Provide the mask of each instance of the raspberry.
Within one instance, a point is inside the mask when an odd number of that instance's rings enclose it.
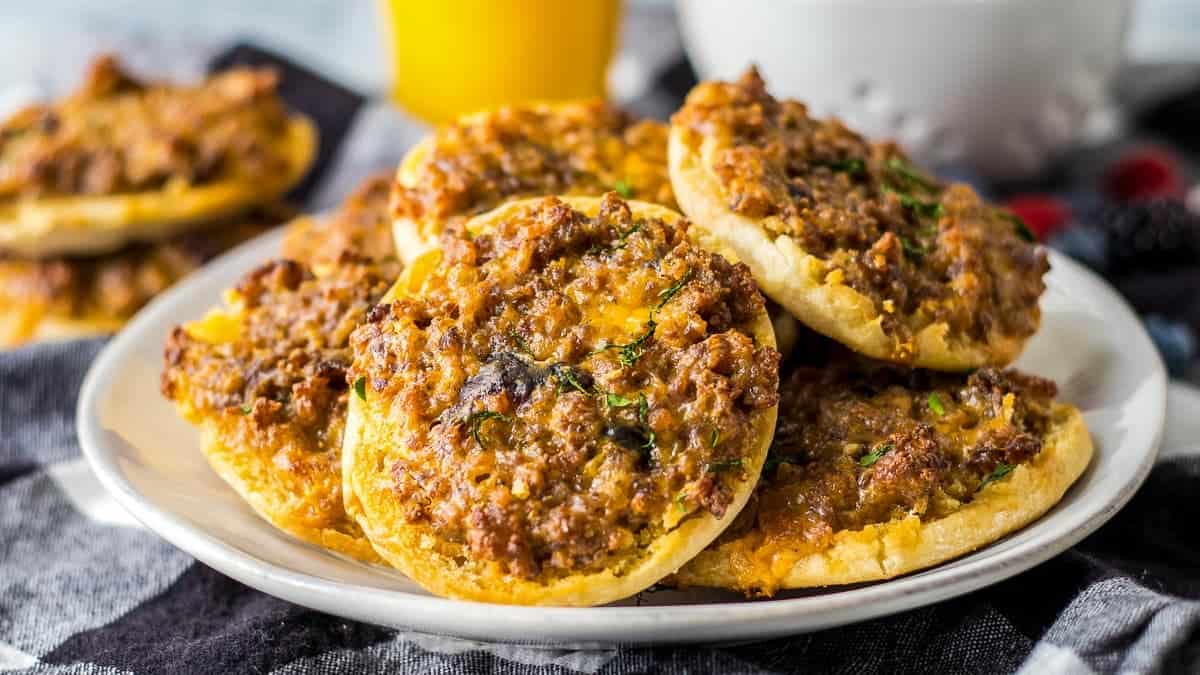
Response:
[[[1014,197],[1006,202],[1005,206],[1023,220],[1030,230],[1036,235],[1039,240],[1045,241],[1050,235],[1063,228],[1070,222],[1072,216],[1070,208],[1064,201],[1053,196],[1037,194],[1027,194]]]
[[[1129,153],[1110,166],[1103,179],[1103,191],[1109,198],[1119,202],[1147,200],[1157,198],[1181,198],[1186,191],[1185,184],[1178,162],[1172,155],[1165,151],[1156,149],[1143,149]]]

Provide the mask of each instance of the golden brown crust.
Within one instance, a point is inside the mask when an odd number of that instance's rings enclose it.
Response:
[[[110,252],[131,241],[160,240],[209,221],[276,200],[305,174],[316,150],[316,130],[306,119],[288,115],[275,91],[276,78],[270,71],[230,70],[194,87],[136,83],[110,59],[100,59],[81,91],[57,104],[27,109],[0,126],[0,249],[28,257]]]
[[[409,267],[388,298],[354,334],[352,378],[363,387],[352,400],[344,450],[347,508],[385,559],[433,592],[462,598],[522,604],[599,604],[632,594],[671,572],[713,538],[740,508],[759,469],[774,420],[778,360],[763,302],[744,267],[690,245],[679,214],[648,204],[623,202],[613,194],[604,197],[516,201],[467,224],[472,238],[444,254],[433,252]]]
[[[554,195],[598,196],[613,189],[630,198],[676,208],[666,168],[666,126],[655,121],[638,121],[623,112],[598,100],[567,103],[503,107],[498,110],[466,116],[441,128],[410,151],[398,169],[394,195],[395,237],[402,259],[409,263],[422,253],[438,246],[441,239],[461,238],[461,225],[468,219],[512,199]]]
[[[298,263],[284,260],[267,263],[248,274],[227,299],[227,306],[190,325],[176,329],[167,340],[162,386],[164,395],[175,402],[181,415],[202,429],[202,449],[213,468],[269,522],[300,539],[370,562],[379,561],[359,529],[343,510],[341,482],[341,448],[348,394],[345,369],[349,362],[348,335],[391,283],[370,264],[346,260],[316,278]]]
[[[10,348],[34,342],[75,338],[114,332],[154,297],[219,254],[268,230],[285,217],[281,208],[271,208],[253,217],[210,225],[203,231],[185,234],[161,243],[132,245],[120,251],[95,257],[73,257],[27,260],[0,256],[0,348]]]
[[[910,165],[899,149],[890,144],[871,144],[836,122],[810,119],[801,103],[773,100],[753,71],[736,83],[703,83],[696,88],[673,119],[668,153],[672,182],[682,208],[696,224],[699,241],[727,246],[750,266],[763,291],[809,326],[873,358],[938,369],[957,370],[1011,362],[1037,327],[1046,254],[1025,240],[1012,215],[985,204],[965,185],[944,186]]]
[[[345,256],[381,262],[393,261],[397,259],[388,205],[392,179],[391,174],[381,173],[367,178],[342,202],[334,213],[322,218],[304,216],[289,222],[282,250],[285,258],[295,260],[315,268],[323,268],[336,264]]]
[[[1088,464],[1093,448],[1078,410],[1053,401],[1054,388],[1051,382],[1009,371],[984,370],[968,377],[937,376],[921,371],[839,372],[839,365],[800,370],[784,389],[780,424],[773,449],[752,501],[721,539],[680,570],[674,581],[684,585],[708,585],[770,595],[777,589],[833,585],[885,579],[943,562],[981,547],[1029,523],[1053,506]]]
[[[0,350],[8,350],[34,344],[82,339],[101,336],[117,332],[125,323],[121,321],[89,317],[80,317],[70,318],[49,316],[27,309],[8,311],[0,311]]]

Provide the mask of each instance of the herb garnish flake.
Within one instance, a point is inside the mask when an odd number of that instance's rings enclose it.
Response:
[[[513,341],[519,351],[530,358],[536,361],[537,357],[528,344],[514,329],[508,333],[508,337]]]
[[[689,268],[680,279],[667,288],[659,292],[659,301],[652,311],[652,315],[656,313],[681,291],[684,286],[690,281],[693,275],[693,271]]]
[[[876,463],[882,457],[894,449],[894,443],[890,441],[886,441],[877,445],[868,453],[859,458],[859,465],[862,467],[869,467]]]
[[[902,181],[918,187],[929,192],[934,192],[938,190],[939,186],[920,171],[904,160],[897,157],[887,159],[886,164],[889,169],[900,177]]]
[[[846,159],[818,162],[814,165],[828,168],[834,172],[845,173],[853,177],[859,176],[866,173],[866,162],[860,158],[846,158]]]
[[[572,389],[589,396],[592,392],[587,389],[580,381],[578,376],[572,367],[561,364],[557,364],[551,367],[551,374],[558,382],[560,392]]]
[[[604,402],[606,407],[611,408],[621,408],[633,405],[638,401],[628,398],[612,392],[604,392]]]
[[[885,187],[884,190],[897,196],[902,205],[918,216],[936,219],[940,219],[945,213],[944,206],[939,202],[927,202],[916,198],[909,194]]]
[[[618,249],[623,248],[626,246],[628,238],[634,234],[642,230],[644,226],[644,222],[640,221],[632,225],[629,230],[619,234],[618,242],[612,247]]]
[[[504,422],[511,422],[512,418],[508,416],[494,411],[486,410],[482,410],[471,414],[467,421],[471,435],[480,446],[484,445],[481,435],[482,425],[489,420],[496,420]]]
[[[764,462],[762,472],[766,473],[775,469],[782,464],[798,464],[800,459],[792,455],[783,455],[769,452]]]
[[[919,259],[928,253],[928,250],[922,245],[906,236],[900,235],[899,237],[903,252],[909,257],[915,259]]]
[[[716,473],[736,469],[741,469],[744,461],[740,458],[729,459],[713,461],[705,464],[705,471],[708,473]]]
[[[643,447],[649,449],[655,447],[656,441],[656,435],[654,431],[648,424],[648,416],[649,410],[648,401],[644,393],[639,392],[637,402],[637,415],[638,421],[645,433],[647,440]]]
[[[928,398],[928,405],[931,411],[940,416],[945,415],[945,408],[939,396],[935,393],[931,393]]]
[[[689,269],[679,280],[659,293],[660,300],[652,309],[643,333],[629,343],[623,344],[617,343],[600,346],[590,353],[594,355],[613,349],[619,349],[618,359],[623,367],[632,367],[641,357],[645,351],[645,344],[653,335],[657,327],[657,323],[654,317],[663,306],[679,293],[682,288],[691,280],[693,270]]]
[[[1012,223],[1016,234],[1023,240],[1029,243],[1034,243],[1038,240],[1036,236],[1020,216],[1014,213],[1002,210],[1001,215]]]
[[[980,484],[976,491],[984,489],[988,485],[1001,479],[1011,473],[1016,466],[1004,463],[1000,463]]]

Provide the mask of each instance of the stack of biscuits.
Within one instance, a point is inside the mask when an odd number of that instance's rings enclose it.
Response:
[[[367,563],[392,566],[437,595],[498,603],[592,605],[617,601],[657,584],[718,587],[761,596],[787,589],[884,580],[961,556],[1028,524],[1056,503],[1089,462],[1093,448],[1078,409],[1057,401],[1054,382],[1008,368],[1037,329],[1047,256],[1016,216],[915,166],[895,144],[869,141],[834,120],[814,119],[800,102],[775,100],[752,70],[736,82],[702,82],[668,124],[636,119],[600,101],[505,107],[448,123],[412,150],[394,177],[373,177],[337,213],[292,224],[283,256],[252,271],[207,316],[173,331],[166,344],[162,391],[201,432],[201,447],[215,470],[262,516],[296,538]]]
[[[79,89],[61,101],[27,107],[0,124],[0,348],[115,331],[152,297],[217,254],[260,233],[284,218],[278,199],[308,171],[316,146],[315,128],[305,119],[289,114],[276,94],[276,75],[266,70],[233,69],[194,86],[142,82],[127,73],[113,57],[100,57],[92,64]]]

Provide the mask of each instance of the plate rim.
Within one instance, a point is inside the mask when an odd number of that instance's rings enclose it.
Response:
[[[106,490],[143,525],[189,555],[247,585],[290,602],[354,620],[480,640],[561,647],[566,644],[581,647],[705,642],[719,640],[764,639],[828,628],[926,606],[1003,581],[1067,550],[1104,524],[1131,499],[1144,482],[1156,460],[1164,430],[1168,378],[1161,358],[1132,308],[1107,282],[1068,257],[1050,250],[1052,266],[1080,278],[1136,326],[1139,340],[1153,357],[1146,380],[1151,385],[1157,418],[1152,420],[1154,432],[1132,477],[1099,504],[1060,524],[1060,535],[1031,539],[1003,552],[977,559],[965,555],[954,567],[938,567],[890,580],[798,598],[676,605],[572,607],[530,607],[463,601],[358,585],[282,568],[222,540],[142,495],[121,471],[99,416],[104,393],[141,332],[207,280],[224,276],[230,266],[254,264],[276,256],[263,256],[263,251],[276,250],[283,230],[274,230],[233,249],[152,301],[102,349],[85,374],[76,406],[76,429],[83,455]],[[1040,519],[1021,529],[1037,528]]]

